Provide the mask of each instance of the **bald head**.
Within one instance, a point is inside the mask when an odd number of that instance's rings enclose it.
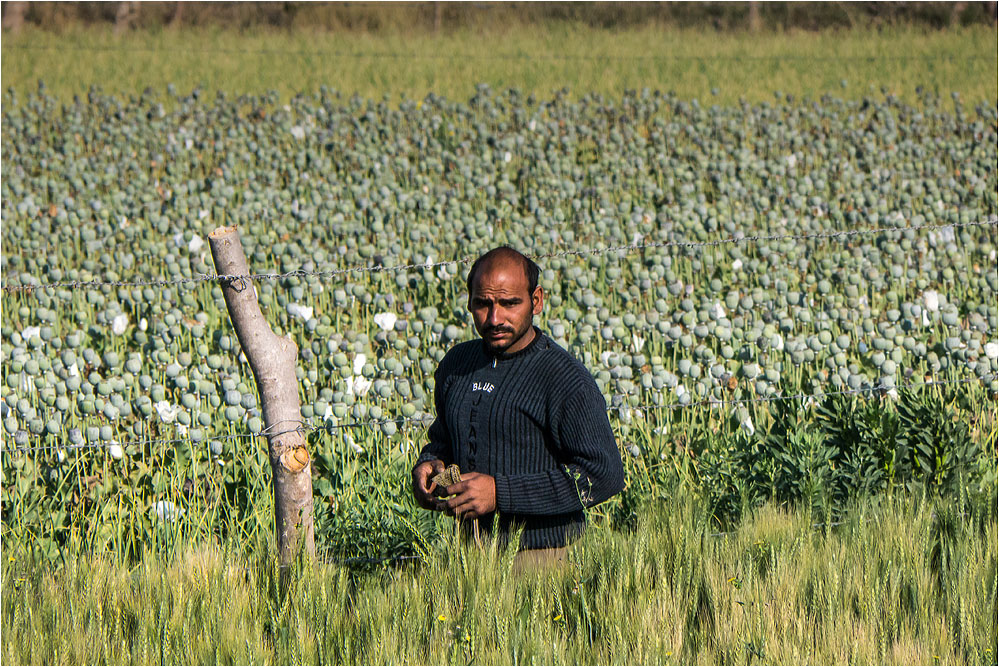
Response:
[[[534,262],[516,250],[505,246],[494,249],[477,259],[470,269],[467,280],[468,294],[468,306],[476,328],[487,350],[493,354],[511,354],[522,350],[534,340],[533,317],[541,313],[544,299],[543,289],[538,285],[539,268]]]
[[[475,283],[480,273],[500,267],[516,266],[522,270],[527,280],[528,294],[533,294],[538,285],[540,269],[534,261],[518,251],[507,246],[500,246],[489,251],[477,259],[470,268],[466,282],[468,293],[471,297]]]

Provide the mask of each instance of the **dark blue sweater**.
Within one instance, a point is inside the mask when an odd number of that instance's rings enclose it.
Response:
[[[564,546],[580,535],[584,525],[583,509],[608,499],[623,488],[623,465],[609,422],[604,399],[587,369],[535,327],[535,338],[526,348],[512,355],[492,356],[478,339],[457,345],[444,356],[435,373],[435,397],[436,419],[428,431],[429,440],[416,463],[438,459],[446,464],[457,463],[462,472],[480,472],[495,477],[500,533],[508,534],[513,524],[524,526],[520,547],[526,549]],[[495,514],[479,519],[480,529],[491,531]]]

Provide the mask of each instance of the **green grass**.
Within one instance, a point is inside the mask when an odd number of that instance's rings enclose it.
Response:
[[[248,560],[218,547],[192,548],[167,561],[148,560],[132,568],[82,554],[55,570],[25,561],[15,549],[5,548],[1,659],[6,663],[463,663],[798,663],[995,664],[997,645],[997,523],[991,508],[953,501],[935,503],[882,496],[855,508],[840,526],[815,526],[807,513],[782,511],[768,505],[758,510],[734,533],[715,535],[703,509],[690,501],[666,503],[646,512],[634,532],[622,533],[597,524],[571,552],[571,566],[555,573],[512,574],[512,552],[433,546],[422,563],[359,574],[333,564],[292,570],[284,586],[271,554],[259,552]]]
[[[772,100],[775,91],[816,98],[826,93],[851,98],[880,94],[882,88],[904,99],[915,100],[917,86],[945,95],[956,91],[967,101],[996,103],[997,93],[996,29],[981,26],[931,33],[912,28],[877,31],[866,30],[753,34],[649,27],[617,30],[599,30],[566,23],[549,23],[541,26],[479,30],[463,29],[439,38],[422,32],[372,34],[361,32],[261,32],[249,35],[215,30],[160,30],[136,32],[116,37],[103,28],[74,28],[58,34],[29,29],[2,41],[3,86],[26,92],[43,80],[52,94],[66,101],[96,84],[107,92],[136,94],[148,87],[161,91],[172,81],[182,93],[201,85],[209,95],[222,88],[228,93],[260,93],[273,88],[285,98],[299,92],[312,93],[324,86],[374,99],[422,98],[429,92],[457,99],[466,99],[479,82],[498,88],[516,87],[545,97],[564,86],[577,95],[592,92],[618,97],[626,89],[648,88],[674,91],[683,99],[697,98],[703,103],[733,104],[743,97],[750,102]]]

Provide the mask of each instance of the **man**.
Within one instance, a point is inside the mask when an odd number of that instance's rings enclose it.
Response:
[[[549,550],[548,556],[563,557],[565,546],[577,538],[584,528],[583,508],[600,503],[623,489],[623,464],[607,418],[605,401],[588,370],[535,326],[532,318],[543,309],[544,293],[538,282],[539,267],[530,259],[506,246],[488,252],[473,263],[467,278],[468,306],[481,339],[458,344],[444,356],[435,373],[435,420],[429,430],[429,443],[424,447],[413,470],[413,493],[420,506],[476,522],[478,531],[490,531],[498,512],[499,532],[504,535],[523,525],[520,550]],[[432,478],[451,464],[459,465],[462,481],[439,490]],[[544,552],[534,551],[517,555],[539,557]]]

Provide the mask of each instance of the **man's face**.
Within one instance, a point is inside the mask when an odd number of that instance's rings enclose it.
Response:
[[[469,299],[469,308],[477,331],[490,351],[494,353],[512,354],[526,347],[534,339],[534,331],[532,326],[533,316],[541,312],[543,304],[543,291],[539,285],[531,295],[528,290],[528,279],[522,266],[517,261],[500,259],[478,269]]]

